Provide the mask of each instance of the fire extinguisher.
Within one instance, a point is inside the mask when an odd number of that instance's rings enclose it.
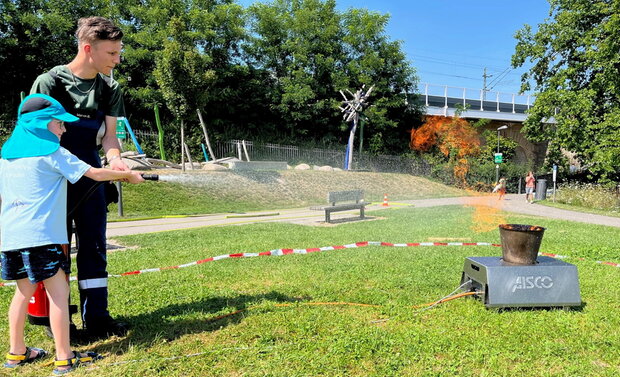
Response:
[[[35,291],[29,302],[28,309],[28,317],[29,323],[35,325],[50,326],[49,317],[49,303],[46,291],[43,282],[39,282]],[[67,259],[70,258],[70,245],[68,244],[61,245],[63,253]],[[71,305],[69,299],[69,315],[77,313],[77,305]],[[69,277],[67,274],[67,284],[69,284]]]

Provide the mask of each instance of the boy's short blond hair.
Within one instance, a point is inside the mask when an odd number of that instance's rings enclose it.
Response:
[[[78,20],[78,26],[75,35],[79,44],[86,43],[93,44],[99,41],[106,41],[104,40],[114,41],[121,40],[123,36],[123,31],[111,21],[103,17],[95,16],[93,17],[82,18]]]

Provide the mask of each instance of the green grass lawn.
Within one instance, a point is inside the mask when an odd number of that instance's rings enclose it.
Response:
[[[620,268],[594,263],[599,260],[619,262],[620,232],[615,228],[507,214],[508,222],[539,225],[547,228],[540,251],[571,256],[567,261],[578,266],[583,307],[577,310],[490,310],[474,298],[461,298],[424,311],[412,307],[433,301],[453,291],[458,286],[465,256],[499,256],[500,247],[368,247],[275,257],[231,258],[190,267],[109,279],[111,313],[134,326],[127,338],[114,338],[76,348],[104,353],[108,358],[97,363],[97,368],[77,371],[74,376],[475,376],[618,376],[620,367]],[[140,247],[109,253],[109,273],[116,274],[141,269],[180,265],[213,256],[239,252],[257,252],[282,248],[306,248],[347,244],[360,241],[411,242],[428,241],[499,242],[498,230],[478,234],[471,230],[472,208],[451,207],[409,208],[368,212],[378,220],[317,227],[287,224],[259,224],[195,229],[118,238],[124,244]],[[27,325],[27,344],[53,350],[53,343],[42,334],[42,329]],[[19,376],[50,375],[51,367],[38,364],[21,369]],[[6,313],[13,288],[0,288],[0,312]],[[376,307],[335,305],[313,306],[304,303],[347,302],[380,305]],[[7,322],[1,322],[0,337],[8,339]],[[219,320],[212,319],[238,310],[245,311]]]
[[[124,218],[131,218],[172,215],[188,215],[203,214],[304,207],[326,203],[327,192],[332,191],[363,189],[367,202],[383,202],[383,194],[388,194],[390,201],[471,195],[465,191],[441,184],[431,180],[406,174],[337,171],[329,172],[311,170],[307,171],[287,170],[289,171],[270,171],[248,172],[225,171],[221,172],[189,171],[184,174],[177,172],[160,172],[162,179],[167,177],[169,181],[149,182],[138,185],[123,184],[123,202]],[[109,219],[114,220],[119,219],[117,205],[112,203],[109,207]]]
[[[620,217],[620,212],[612,210],[604,210],[579,206],[556,202],[554,202],[550,199],[547,199],[543,201],[538,201],[535,203],[539,204],[561,209],[564,209],[573,211],[590,213],[600,215],[616,217]]]

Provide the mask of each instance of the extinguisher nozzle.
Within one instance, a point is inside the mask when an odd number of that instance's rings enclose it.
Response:
[[[157,181],[159,180],[159,175],[157,174],[142,174],[142,178],[146,180]]]

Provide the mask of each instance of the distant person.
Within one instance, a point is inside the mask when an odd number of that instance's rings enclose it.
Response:
[[[78,51],[74,59],[66,65],[57,66],[37,78],[30,92],[46,94],[58,100],[68,112],[76,115],[80,119],[66,125],[66,133],[62,140],[61,145],[84,162],[94,167],[102,167],[98,151],[102,146],[107,161],[113,170],[126,171],[130,170],[120,157],[120,146],[116,136],[116,118],[125,115],[122,93],[118,83],[110,78],[112,70],[120,62],[123,32],[108,19],[101,17],[89,17],[78,20],[76,35]],[[108,281],[106,246],[107,201],[105,188],[101,185],[91,192],[95,184],[91,179],[83,178],[68,187],[68,208],[76,208],[67,220],[68,233],[71,237],[74,222],[78,241],[77,275],[80,297],[80,310],[86,334],[90,339],[114,335],[124,336],[128,330],[128,324],[113,319],[108,310]]]
[[[498,200],[502,200],[504,197],[506,193],[506,179],[502,176],[497,183],[493,190],[493,193],[497,192],[499,194],[498,199]]]
[[[535,177],[532,171],[529,171],[526,176],[525,179],[525,185],[526,201],[531,204],[534,200],[534,199]]]
[[[47,352],[41,349],[27,347],[25,343],[24,330],[29,301],[35,292],[37,283],[43,282],[49,298],[49,316],[56,349],[55,374],[65,374],[84,363],[90,363],[102,357],[95,353],[79,353],[71,350],[68,300],[69,296],[69,285],[66,278],[70,271],[69,259],[62,251],[62,245],[69,243],[66,228],[67,204],[67,181],[74,183],[83,176],[98,181],[123,179],[135,184],[145,181],[138,172],[93,168],[60,146],[61,135],[65,132],[64,122],[75,122],[78,118],[66,112],[60,103],[47,95],[35,94],[24,98],[18,110],[18,119],[15,129],[1,149],[0,170],[0,195],[2,199],[0,215],[1,272],[3,280],[15,280],[17,287],[9,309],[10,348],[4,366],[8,368],[14,368],[39,359],[46,356]]]

